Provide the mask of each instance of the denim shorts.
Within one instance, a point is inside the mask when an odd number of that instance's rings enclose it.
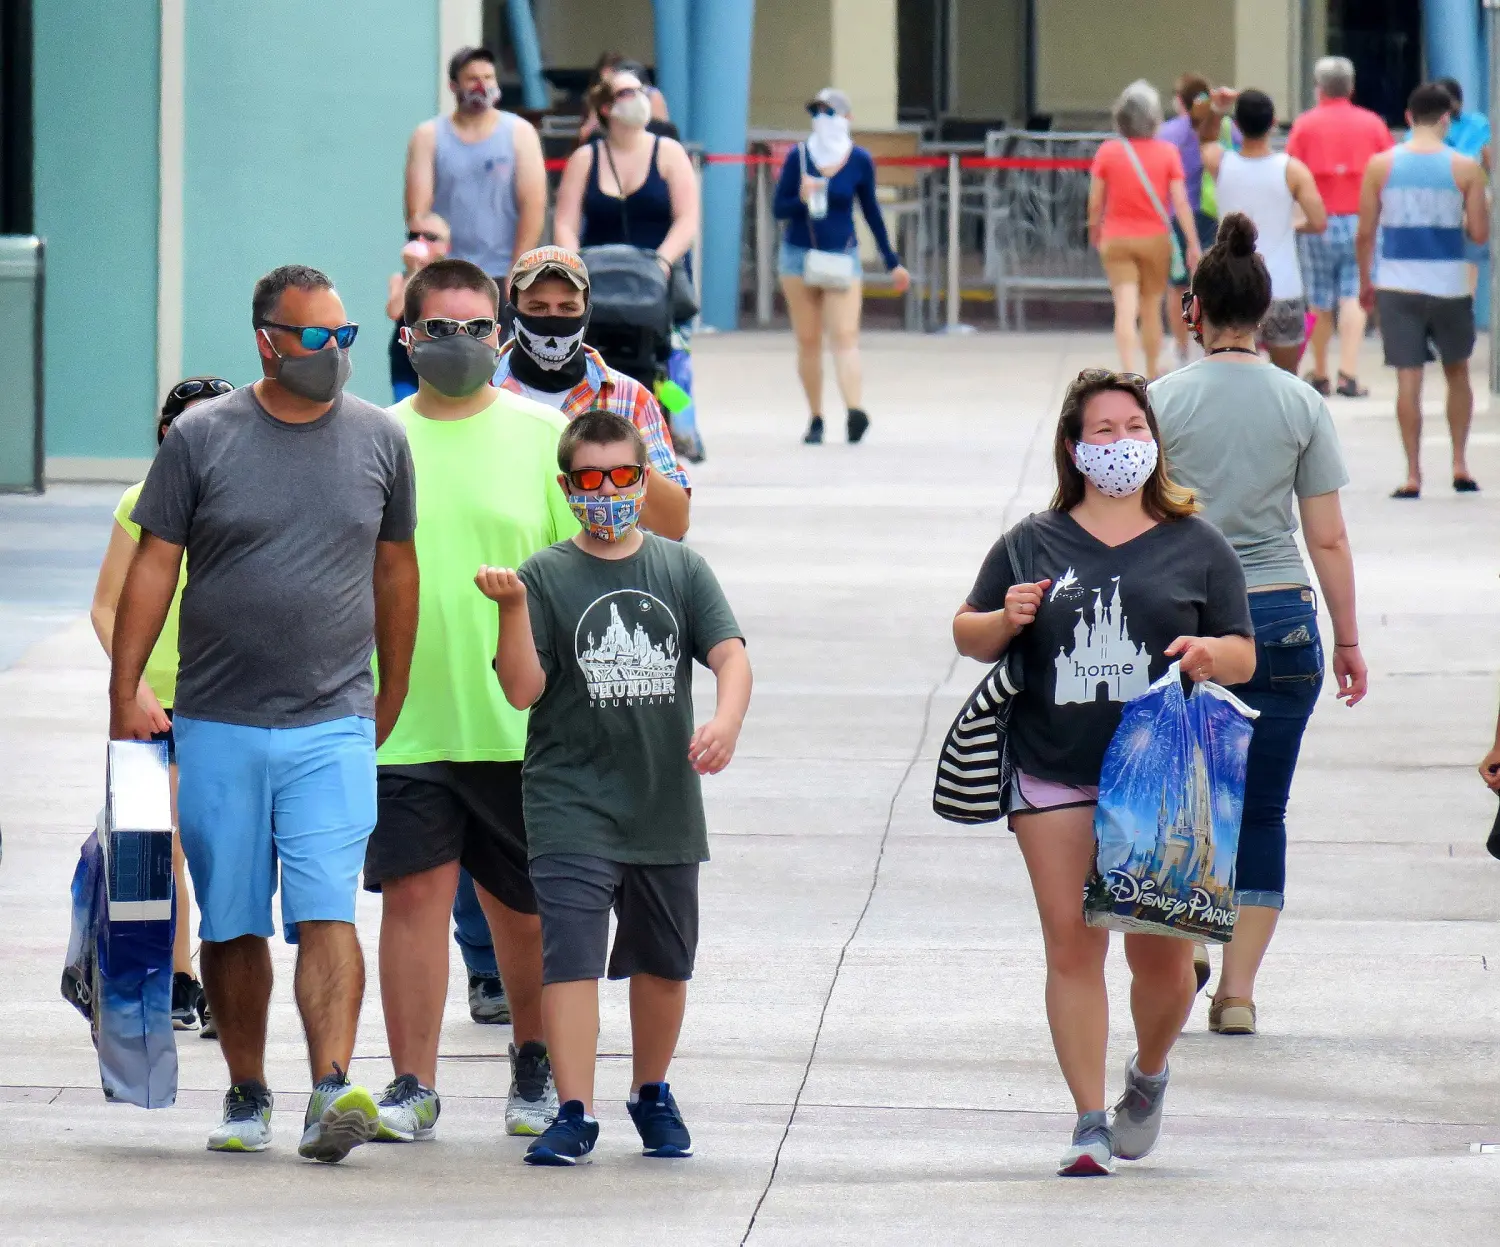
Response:
[[[1324,657],[1319,631],[1315,596],[1310,588],[1250,592],[1249,603],[1255,632],[1257,667],[1252,679],[1232,691],[1260,714],[1254,725],[1247,762],[1246,789],[1236,869],[1236,887],[1238,903],[1281,909],[1284,904],[1286,852],[1286,807],[1305,729],[1317,702],[1324,678]]]
[[[779,275],[800,277],[804,274],[806,259],[809,249],[783,241],[780,248],[777,271]],[[852,246],[845,252],[854,258],[854,278],[862,281],[863,273],[857,246]]]
[[[296,924],[302,921],[354,921],[360,872],[377,813],[374,722],[353,716],[305,727],[264,729],[189,718],[174,716],[174,732],[181,770],[178,803],[181,840],[201,913],[199,936],[207,942],[226,942],[249,934],[269,938],[273,933],[272,900],[280,884],[282,923],[288,943],[297,943]]]

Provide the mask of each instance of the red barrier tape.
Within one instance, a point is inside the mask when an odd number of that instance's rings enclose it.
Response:
[[[960,169],[968,170],[1088,171],[1093,163],[1089,159],[1078,158],[1014,157],[993,157],[967,156],[959,158]],[[873,158],[876,166],[930,169],[943,169],[949,166],[949,157],[937,155],[888,157],[878,156]],[[781,166],[784,162],[782,158],[765,155],[721,154],[704,154],[702,161],[707,165]],[[548,172],[562,172],[567,162],[563,158],[545,161]]]

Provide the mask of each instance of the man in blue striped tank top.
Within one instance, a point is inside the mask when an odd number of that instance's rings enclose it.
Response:
[[[1429,82],[1411,92],[1406,117],[1411,130],[1407,142],[1370,160],[1362,186],[1357,244],[1362,302],[1367,309],[1378,304],[1385,360],[1398,374],[1397,415],[1408,466],[1408,478],[1391,496],[1404,500],[1420,497],[1421,390],[1424,366],[1433,349],[1442,364],[1447,385],[1446,411],[1452,443],[1453,489],[1466,494],[1479,489],[1468,470],[1465,451],[1474,407],[1468,364],[1475,342],[1474,313],[1466,260],[1466,239],[1483,245],[1489,234],[1484,172],[1478,162],[1444,146],[1451,102],[1443,87]]]

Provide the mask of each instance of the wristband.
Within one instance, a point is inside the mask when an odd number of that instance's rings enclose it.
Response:
[[[1348,643],[1339,643],[1335,642],[1335,648],[1360,648],[1360,642]]]

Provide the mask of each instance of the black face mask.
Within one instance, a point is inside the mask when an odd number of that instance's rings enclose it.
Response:
[[[576,386],[585,376],[587,360],[583,348],[583,339],[589,318],[588,311],[577,317],[555,316],[533,316],[521,313],[511,306],[505,310],[516,341],[516,347],[511,353],[512,372],[522,383],[545,392],[558,392]]]

